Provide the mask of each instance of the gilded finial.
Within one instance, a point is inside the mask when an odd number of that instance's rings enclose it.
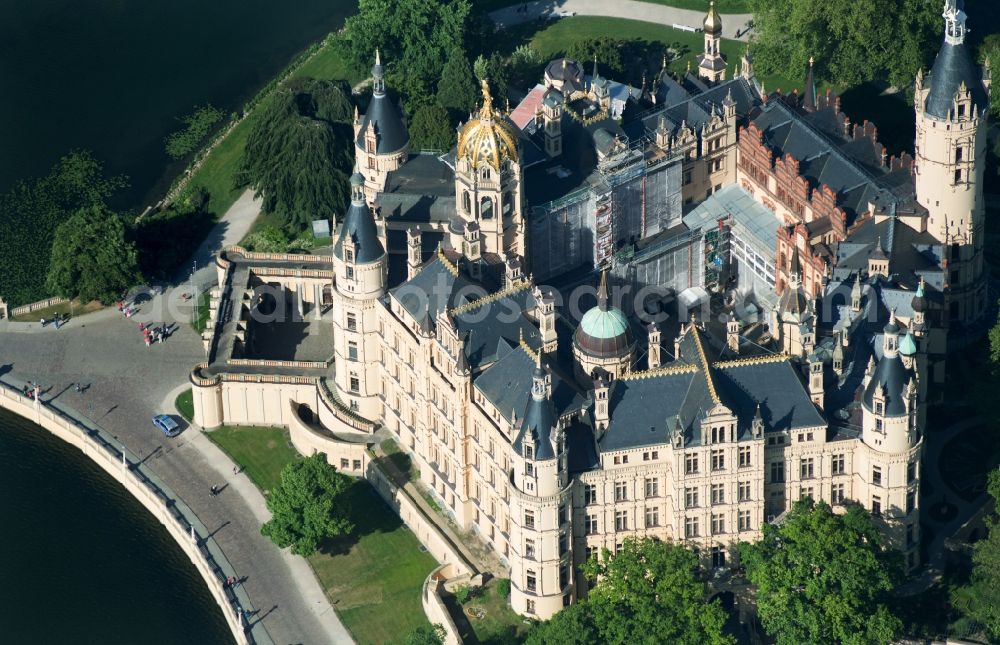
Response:
[[[492,99],[489,86],[488,79],[483,79],[481,82],[483,98],[483,105],[480,114],[480,118],[487,118],[492,116]]]
[[[814,64],[814,60],[813,56],[810,56],[809,61],[809,65],[811,68]]]
[[[379,65],[381,64],[380,59],[380,51],[378,47],[376,49],[375,65]]]
[[[667,55],[666,51],[664,51],[662,61],[662,66],[661,70],[666,70],[667,66]]]

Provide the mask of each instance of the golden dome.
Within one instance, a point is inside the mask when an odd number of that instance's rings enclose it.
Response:
[[[714,0],[710,0],[710,5],[708,13],[703,23],[703,29],[705,33],[714,35],[722,33],[722,23],[721,18],[715,7]]]
[[[502,159],[508,159],[516,162],[519,158],[517,130],[500,115],[494,113],[487,80],[482,80],[483,104],[477,115],[464,125],[458,135],[457,157],[467,159],[473,167],[478,167],[483,162],[489,163],[493,168],[500,169]]]

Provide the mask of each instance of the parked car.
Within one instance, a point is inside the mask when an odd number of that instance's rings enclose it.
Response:
[[[153,425],[166,435],[168,437],[176,437],[181,431],[181,429],[176,421],[169,416],[161,414],[153,417],[152,420]]]

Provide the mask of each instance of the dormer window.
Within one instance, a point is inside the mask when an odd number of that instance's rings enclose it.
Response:
[[[957,111],[958,118],[962,118],[965,117],[966,108],[965,104],[959,104],[958,107],[958,113]]]
[[[350,262],[354,262],[354,254],[353,250],[348,248],[349,249],[345,249],[345,261]]]
[[[524,458],[528,460],[534,459],[534,452],[533,447],[529,445],[524,445]]]

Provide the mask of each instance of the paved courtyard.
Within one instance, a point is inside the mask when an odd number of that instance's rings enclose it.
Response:
[[[182,301],[180,291],[189,291],[186,284],[142,304],[139,316],[127,320],[113,308],[73,320],[61,329],[43,328],[37,323],[0,325],[0,369],[18,379],[35,381],[43,385],[43,401],[54,399],[101,425],[141,458],[199,515],[240,575],[247,576],[245,587],[275,643],[308,643],[351,642],[305,561],[275,548],[258,530],[267,515],[263,497],[244,475],[232,475],[232,464],[200,431],[189,428],[176,438],[167,439],[150,424],[155,413],[172,413],[175,395],[188,387],[188,375],[193,365],[205,359],[201,339],[189,324],[191,301]],[[166,342],[147,347],[138,328],[140,320],[153,324],[176,322],[175,331]],[[250,224],[243,220],[222,223],[223,230],[213,238],[216,246],[236,242]],[[199,271],[198,283],[211,282],[215,272],[213,267]],[[223,489],[219,497],[211,497],[210,488],[216,484]],[[242,214],[251,221],[256,212],[251,208]],[[84,392],[76,393],[75,383],[83,384]],[[235,207],[248,208],[245,199]]]

